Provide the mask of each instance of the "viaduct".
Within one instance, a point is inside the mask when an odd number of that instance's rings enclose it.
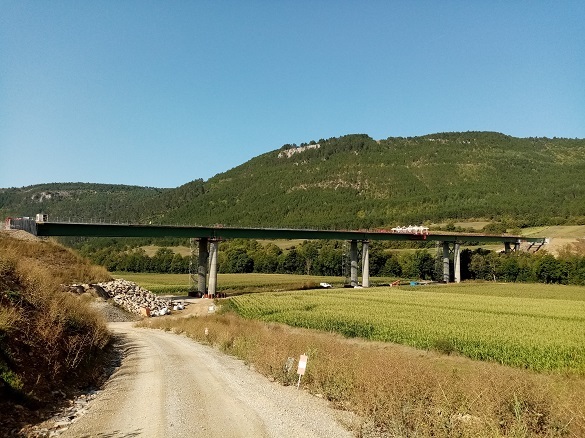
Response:
[[[228,239],[239,238],[269,240],[277,239],[332,240],[350,241],[350,286],[358,286],[358,242],[362,241],[362,287],[369,287],[369,242],[374,240],[389,241],[434,241],[442,244],[443,282],[450,282],[450,253],[453,253],[454,273],[454,282],[460,282],[460,252],[461,244],[467,242],[490,243],[503,243],[506,252],[519,251],[522,241],[539,248],[547,242],[545,238],[531,238],[509,235],[464,234],[460,233],[445,234],[433,233],[394,232],[371,230],[325,230],[303,229],[245,228],[216,226],[212,227],[128,224],[83,223],[67,222],[49,222],[46,215],[39,215],[41,220],[33,220],[28,218],[12,219],[9,224],[10,228],[23,229],[39,236],[131,237],[173,237],[197,239],[199,251],[198,262],[198,293],[215,295],[217,284],[217,258],[219,241]]]

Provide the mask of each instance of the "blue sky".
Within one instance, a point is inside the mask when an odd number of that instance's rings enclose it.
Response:
[[[207,179],[286,143],[299,143],[352,133],[365,133],[376,139],[454,131],[496,131],[519,137],[585,137],[585,1],[306,1],[302,0],[222,1],[12,1],[0,0],[0,187],[17,187],[46,182],[95,182],[173,188],[197,178]]]

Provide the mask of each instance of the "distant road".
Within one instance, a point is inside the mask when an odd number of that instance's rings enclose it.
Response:
[[[293,387],[283,387],[252,371],[240,361],[220,353],[212,348],[198,344],[188,338],[157,330],[134,328],[131,323],[109,323],[113,331],[124,336],[127,355],[120,367],[89,407],[89,411],[60,436],[65,437],[106,437],[110,438],[133,437],[347,437],[354,436],[337,422],[340,413],[328,408],[325,402]]]

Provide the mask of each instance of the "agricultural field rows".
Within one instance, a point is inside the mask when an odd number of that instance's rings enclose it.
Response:
[[[244,317],[339,333],[349,337],[360,337],[370,340],[399,343],[423,349],[434,349],[446,353],[456,353],[478,360],[492,361],[511,366],[539,371],[570,371],[585,375],[585,288],[536,284],[487,284],[394,288],[317,290],[285,293],[266,293],[238,296],[231,299],[231,306]]]

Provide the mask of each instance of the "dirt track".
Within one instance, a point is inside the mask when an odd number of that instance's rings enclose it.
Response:
[[[90,406],[89,411],[60,436],[65,437],[287,437],[295,436],[310,437],[349,437],[353,435],[337,422],[344,414],[328,408],[325,402],[293,387],[284,387],[270,382],[247,367],[243,363],[184,337],[157,330],[134,328],[131,323],[111,323],[112,331],[123,336],[127,355],[121,366]]]

